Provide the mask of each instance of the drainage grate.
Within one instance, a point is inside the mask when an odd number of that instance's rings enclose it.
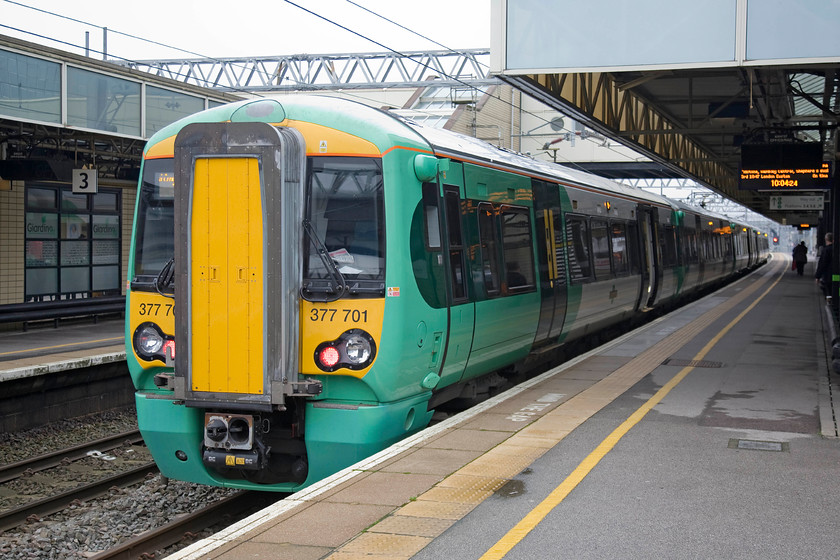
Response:
[[[754,440],[734,439],[735,438],[729,440],[728,448],[733,449],[753,450],[779,452],[789,452],[789,442],[779,442]]]
[[[718,362],[702,360],[689,360],[668,358],[661,365],[668,365],[682,367],[712,368],[719,368],[723,367],[723,362]]]

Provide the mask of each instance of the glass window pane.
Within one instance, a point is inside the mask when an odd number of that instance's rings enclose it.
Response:
[[[569,245],[568,249],[570,279],[573,283],[583,281],[591,277],[591,268],[589,256],[589,238],[588,225],[585,220],[578,218],[569,218],[567,221],[567,237]]]
[[[58,214],[52,213],[40,213],[26,212],[26,237],[30,239],[54,239],[58,237]]]
[[[610,266],[610,251],[607,224],[601,220],[592,220],[591,226],[592,246],[595,276],[596,280],[602,280],[610,277],[611,273]]]
[[[95,215],[92,217],[93,223],[93,239],[119,239],[120,235],[120,217],[117,215]]]
[[[117,212],[119,209],[118,203],[119,199],[118,194],[113,192],[100,192],[92,196],[93,200],[93,207],[94,211],[103,212]]]
[[[492,205],[488,204],[480,204],[478,209],[479,237],[481,246],[482,266],[485,287],[488,293],[492,295],[500,293],[500,274],[499,270],[496,234],[496,213]]]
[[[120,242],[117,240],[110,240],[106,241],[93,241],[93,253],[92,262],[94,265],[99,264],[118,264],[120,257]]]
[[[54,189],[42,188],[30,188],[32,187],[26,189],[26,204],[28,209],[55,210],[57,209],[57,199],[58,191]]]
[[[90,259],[89,250],[90,244],[88,241],[62,241],[60,248],[61,254],[60,263],[62,266],[69,265],[90,265]]]
[[[13,117],[55,123],[61,123],[60,109],[60,64],[6,51],[0,49],[0,114]]]
[[[57,269],[38,269],[34,268],[26,270],[25,275],[25,284],[26,282],[25,294],[27,297],[32,296],[50,294],[54,294],[58,292],[58,278]]]
[[[380,281],[384,279],[384,239],[383,184],[381,161],[371,158],[331,157],[320,157],[312,159],[308,188],[308,215],[315,232],[339,267],[341,273],[350,280],[375,280]],[[329,273],[315,251],[312,244],[308,242],[304,247],[307,253],[304,257],[304,277],[320,279],[329,277]]]
[[[89,224],[90,216],[85,214],[63,214],[61,217],[61,235],[62,239],[89,239]]]
[[[93,268],[93,291],[120,290],[119,266],[97,266]]]
[[[630,265],[627,247],[626,225],[623,223],[613,223],[611,235],[611,248],[613,265],[616,274],[621,275],[628,273]]]
[[[56,266],[58,263],[58,241],[27,240],[26,247],[25,266],[30,267]]]
[[[72,67],[67,67],[68,93],[68,124],[85,128],[100,130],[137,136],[141,136],[140,123],[140,92],[141,88],[139,83],[126,80]]]
[[[61,293],[67,293],[90,292],[90,267],[66,267],[61,269],[60,273],[61,285]]]
[[[204,110],[204,99],[147,85],[146,90],[146,127],[145,136],[150,136],[167,125],[179,119]]]
[[[502,231],[502,238],[507,285],[509,289],[514,289],[530,287],[534,287],[533,251],[531,241],[531,227],[529,215],[525,211],[511,210],[506,210],[501,213]]]
[[[76,212],[88,209],[88,194],[75,194],[68,190],[63,190],[61,197],[61,208],[65,211],[76,211]]]

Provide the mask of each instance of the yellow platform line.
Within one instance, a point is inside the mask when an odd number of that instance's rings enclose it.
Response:
[[[121,336],[95,340],[75,342],[43,347],[12,351],[0,352],[0,356],[15,354],[27,354],[33,352],[37,352],[45,350],[51,350],[71,346],[75,346],[106,342],[121,341],[125,338]]]
[[[408,560],[458,520],[464,517],[482,501],[558,443],[569,433],[630,388],[726,313],[766,284],[760,279],[664,338],[592,386],[580,392],[553,410],[521,429],[499,445],[457,471],[411,502],[402,506],[328,555],[329,560],[348,560],[380,558],[391,560]],[[469,490],[482,496],[459,503],[450,502],[451,494],[441,495],[441,488]],[[556,372],[543,374],[541,384],[549,384],[567,373],[559,368]],[[424,538],[406,541],[405,536],[420,536]]]
[[[556,507],[568,496],[571,492],[636,424],[651,410],[695,368],[686,366],[678,373],[597,446],[562,483],[480,558],[480,560],[497,560],[502,558],[529,533]],[[782,278],[781,274],[767,289],[708,342],[695,356],[694,360],[702,360],[722,338],[750,312],[778,283]]]

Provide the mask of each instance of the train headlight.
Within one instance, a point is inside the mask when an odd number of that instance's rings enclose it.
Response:
[[[133,335],[133,346],[138,356],[146,360],[157,360],[166,361],[166,352],[169,352],[172,357],[174,357],[174,339],[164,334],[156,324],[150,322],[146,322],[138,326]]]
[[[158,353],[162,349],[164,341],[162,335],[157,329],[150,325],[148,325],[138,330],[135,340],[138,351],[143,354],[151,356]]]
[[[368,339],[361,335],[356,333],[355,333],[348,336],[345,342],[345,350],[348,360],[352,363],[357,365],[368,362],[371,352],[371,344]]]
[[[331,372],[341,368],[356,370],[364,369],[370,365],[375,357],[376,347],[373,339],[366,331],[359,329],[350,329],[340,335],[337,340],[322,343],[315,349],[315,363],[323,371]]]

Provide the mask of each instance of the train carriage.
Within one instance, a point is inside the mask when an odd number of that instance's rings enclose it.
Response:
[[[759,238],[752,231],[645,192],[512,153],[455,133],[425,128],[360,104],[322,97],[288,96],[279,100],[254,100],[218,107],[170,125],[150,139],[145,151],[131,253],[126,332],[129,367],[135,384],[139,426],[164,476],[207,484],[280,491],[297,490],[359,460],[426,426],[434,408],[452,399],[473,397],[503,385],[511,368],[552,352],[563,345],[633,318],[759,261]]]

